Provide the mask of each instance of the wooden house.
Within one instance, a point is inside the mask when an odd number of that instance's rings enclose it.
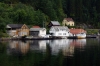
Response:
[[[29,35],[29,27],[28,29],[27,25],[23,24],[9,24],[6,26],[7,32],[7,34],[10,36],[16,37],[20,36],[24,36],[27,35],[25,36]]]
[[[71,18],[64,18],[63,22],[62,20],[62,25],[65,26],[65,25],[70,26],[74,26],[74,20]]]

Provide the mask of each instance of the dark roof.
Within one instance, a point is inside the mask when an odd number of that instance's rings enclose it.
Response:
[[[57,21],[52,21],[50,22],[54,25],[59,25],[61,24]]]
[[[69,28],[66,26],[53,26],[50,28],[54,28],[56,30],[65,30],[69,31]]]
[[[9,27],[14,28],[20,28],[25,24],[8,24]]]
[[[44,28],[30,28],[30,31],[36,31],[43,30],[47,30]]]

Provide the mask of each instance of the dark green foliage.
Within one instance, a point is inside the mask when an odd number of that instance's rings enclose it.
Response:
[[[45,14],[43,14],[39,9],[37,12],[36,10],[34,15],[34,19],[33,23],[34,21],[33,25],[40,25],[38,26],[43,27],[43,22],[46,20],[45,17],[46,19]]]
[[[88,29],[86,30],[87,34],[91,34],[89,35],[93,34],[97,35],[99,30],[97,29]]]
[[[95,28],[100,28],[99,25],[100,27],[99,21],[100,23],[100,8],[99,10],[100,1],[98,0],[0,0],[0,31],[5,31],[5,28],[4,28],[7,24],[12,23],[24,23],[28,25],[38,25],[42,27],[43,27],[43,20],[46,24],[46,22],[50,22],[51,21],[56,20],[60,22],[62,22],[63,19],[67,17],[69,17],[74,18],[72,19],[76,22],[76,26],[78,24],[82,24],[84,23],[90,25],[91,25]]]

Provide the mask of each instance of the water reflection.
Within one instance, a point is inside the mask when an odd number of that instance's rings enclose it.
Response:
[[[18,54],[19,53],[26,54],[28,51],[30,47],[29,42],[27,41],[10,41],[8,42],[8,46],[7,53],[9,54],[13,54],[17,53]]]
[[[9,41],[9,45],[8,43],[2,43],[1,41],[0,46],[0,57],[1,61],[0,62],[0,66],[15,66],[13,65],[18,66],[99,66],[100,64],[100,41],[98,41],[99,39],[98,40],[96,39],[91,38],[93,39],[88,38],[90,39],[76,39],[78,40],[73,39],[69,39],[55,40],[39,40],[23,41]],[[7,50],[6,49],[6,44],[7,46]],[[7,55],[8,52],[9,55]],[[52,53],[53,55],[53,56],[51,55]],[[16,54],[14,55],[11,54]],[[6,54],[6,50],[7,52]],[[25,55],[22,55],[23,54]]]
[[[50,46],[52,50],[52,53],[55,54],[59,53],[59,50],[61,50],[65,52],[65,50],[68,50],[70,46],[69,47],[70,42],[71,41],[67,39],[64,39],[60,40],[51,40],[50,42]]]
[[[65,56],[70,56],[74,54],[74,48],[83,48],[84,47],[86,43],[86,39],[79,39],[75,40],[71,39],[73,40],[69,39],[71,40],[67,39],[63,39],[61,40],[52,40],[51,39],[50,44],[52,51],[53,54],[58,54],[59,50],[63,50],[62,51]]]
[[[49,45],[51,49],[51,53],[54,55],[58,54],[60,50],[62,51],[65,56],[72,56],[74,53],[74,49],[76,48],[80,48],[81,49],[82,47],[83,49],[86,43],[86,39],[79,39],[75,40],[71,39],[73,40],[69,39],[63,39],[59,40],[38,40],[24,41],[9,41],[7,52],[8,54],[19,53],[26,54],[29,50],[32,51],[46,52],[47,47],[46,49],[47,45]]]
[[[75,40],[72,40],[70,44],[70,46],[74,46],[76,48],[84,48],[84,47],[86,44],[86,39],[79,39]]]
[[[29,41],[30,45],[30,50],[43,52],[46,50],[46,40],[35,40],[33,41]]]

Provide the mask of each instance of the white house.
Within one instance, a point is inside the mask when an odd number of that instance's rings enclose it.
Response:
[[[50,34],[55,37],[65,37],[69,36],[69,30],[67,26],[52,26],[49,31]]]
[[[30,35],[33,36],[37,36],[42,37],[46,35],[46,28],[30,28]]]

